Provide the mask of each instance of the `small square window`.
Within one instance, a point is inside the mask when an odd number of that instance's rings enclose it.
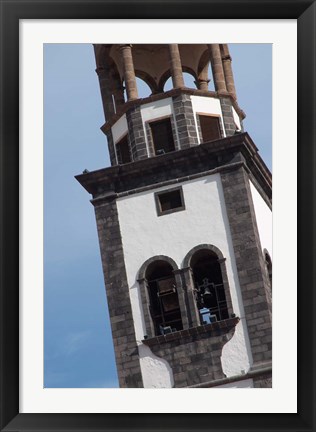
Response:
[[[182,187],[177,187],[179,188],[170,189],[166,191],[155,193],[156,207],[158,216],[173,213],[173,212],[185,210],[184,200],[183,195]]]

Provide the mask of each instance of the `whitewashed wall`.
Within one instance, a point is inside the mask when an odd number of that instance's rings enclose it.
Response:
[[[116,143],[127,133],[128,129],[126,115],[125,113],[123,116],[119,118],[119,120],[115,123],[114,124],[111,129],[114,143]]]
[[[212,244],[221,250],[226,260],[227,273],[234,311],[241,319],[236,328],[235,335],[225,346],[222,353],[222,365],[225,375],[231,376],[248,371],[252,362],[246,327],[244,320],[244,314],[229,226],[226,212],[220,175],[217,174],[182,183],[186,210],[158,217],[155,204],[154,192],[165,190],[174,186],[166,187],[121,198],[117,202],[125,262],[137,342],[141,346],[141,341],[146,333],[143,318],[140,293],[137,281],[138,272],[143,263],[151,257],[158,255],[166,255],[172,258],[181,269],[183,259],[189,250],[200,244]],[[155,387],[157,383],[153,382],[152,365],[149,360],[148,349],[145,356],[141,358],[141,365],[144,382],[148,383],[148,387]],[[173,382],[164,360],[160,359],[161,363],[159,369],[164,376],[164,384]],[[157,364],[158,358],[152,355],[152,361]]]
[[[272,212],[255,187],[251,181],[250,186],[256,217],[262,250],[266,249],[272,259],[273,250],[272,249]]]
[[[192,94],[191,99],[194,115],[196,129],[197,127],[197,121],[196,117],[198,112],[199,113],[212,114],[220,116],[221,126],[222,124],[222,129],[224,132],[224,137],[226,136],[224,127],[223,122],[221,107],[219,99],[207,97],[199,96],[193,96]],[[198,136],[199,144],[200,142],[200,137]]]
[[[114,146],[115,157],[118,164],[118,161],[116,149],[116,145],[115,145],[126,133],[127,135],[128,128],[127,121],[125,113],[112,127],[111,129],[113,138]]]
[[[167,99],[162,99],[151,103],[145,104],[141,106],[141,114],[143,125],[144,131],[146,131],[145,126],[146,122],[152,120],[162,118],[160,117],[172,116],[175,124],[173,105],[172,98],[165,98]],[[178,149],[179,147],[178,142],[179,144],[178,133],[176,128],[177,143],[175,141],[175,148]],[[147,150],[149,154],[148,146],[148,142],[147,135],[145,132],[145,137]]]
[[[241,124],[240,119],[237,113],[233,107],[232,109],[233,117],[236,124],[239,130],[241,130]]]

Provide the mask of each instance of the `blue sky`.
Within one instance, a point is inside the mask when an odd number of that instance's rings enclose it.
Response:
[[[91,171],[108,166],[109,160],[106,139],[100,128],[104,122],[103,112],[92,44],[44,44],[44,383],[45,387],[117,387],[118,385],[101,263],[93,206],[89,202],[90,196],[73,177],[87,168]],[[263,159],[271,170],[272,116],[272,81],[272,46],[267,44],[230,44],[238,102],[247,115],[243,125],[256,144]],[[139,90],[140,96],[146,96],[145,90]]]

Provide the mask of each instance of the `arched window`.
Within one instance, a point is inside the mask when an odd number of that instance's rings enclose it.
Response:
[[[163,88],[163,92],[166,92],[173,89],[172,77],[170,75],[167,80],[165,82]]]
[[[136,76],[136,85],[139,99],[140,98],[144,98],[150,96],[153,92],[152,88],[151,88],[146,80],[140,77]],[[124,80],[122,85],[124,90],[124,101],[127,102],[128,100],[127,96],[126,85],[125,81]]]
[[[266,250],[264,250],[264,254],[266,267],[269,278],[270,286],[272,291],[272,262],[271,258],[269,254]]]
[[[196,89],[196,79],[193,73],[183,71],[183,76],[185,87]],[[173,89],[173,85],[172,78],[173,77],[169,76],[168,77],[164,83],[163,86],[163,91],[165,92]]]
[[[149,96],[154,92],[154,88],[152,88],[149,84],[148,80],[146,80],[147,76],[141,72],[139,71],[135,71],[136,73],[136,83],[138,91],[138,94],[140,98],[144,98]]]
[[[228,306],[227,303],[221,268],[218,255],[213,251],[209,249],[200,249],[194,253],[191,259],[191,267],[193,274],[197,306],[200,314],[201,324],[209,323],[215,321],[220,321],[229,318]]]
[[[166,261],[159,260],[151,263],[147,268],[145,278],[146,276],[150,307],[149,307],[151,316],[154,326],[156,335],[168,333],[179,330],[183,328],[179,303],[175,279],[172,266]]]

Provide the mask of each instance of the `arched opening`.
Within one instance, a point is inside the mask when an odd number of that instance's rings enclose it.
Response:
[[[185,87],[195,89],[197,88],[194,75],[193,74],[189,72],[183,71],[183,75],[184,83]],[[172,78],[170,75],[169,77],[165,82],[163,86],[163,92],[165,92],[173,89],[174,88],[173,85]]]
[[[264,254],[266,267],[269,279],[271,290],[272,292],[272,261],[270,256],[268,252],[265,249]]]
[[[171,75],[166,81],[163,87],[163,92],[165,92],[173,89],[173,84]]]
[[[152,78],[147,74],[141,71],[135,71],[136,75],[136,81],[138,92],[138,94],[139,98],[143,98],[147,97],[156,92],[157,92],[157,87],[155,82],[153,78]]]
[[[138,98],[144,98],[150,96],[153,92],[151,88],[142,78],[136,77],[136,87],[137,85]],[[124,95],[124,101],[126,102],[128,101],[126,89],[125,81],[123,81]]]
[[[214,251],[206,249],[202,249],[195,252],[191,259],[191,265],[194,281],[197,305],[200,315],[201,324],[227,319],[229,315],[221,268],[217,255]]]
[[[215,91],[215,87],[213,74],[211,66],[211,63],[209,63],[208,66],[208,76],[210,80],[208,84],[208,87],[209,91]]]
[[[185,86],[189,88],[195,89],[197,88],[196,83],[196,79],[193,74],[192,74],[188,72],[184,71],[183,73],[183,77]]]
[[[164,334],[183,329],[181,315],[175,279],[172,266],[167,261],[158,260],[149,265],[146,271],[146,276],[149,298],[151,319],[152,317],[156,335]]]

